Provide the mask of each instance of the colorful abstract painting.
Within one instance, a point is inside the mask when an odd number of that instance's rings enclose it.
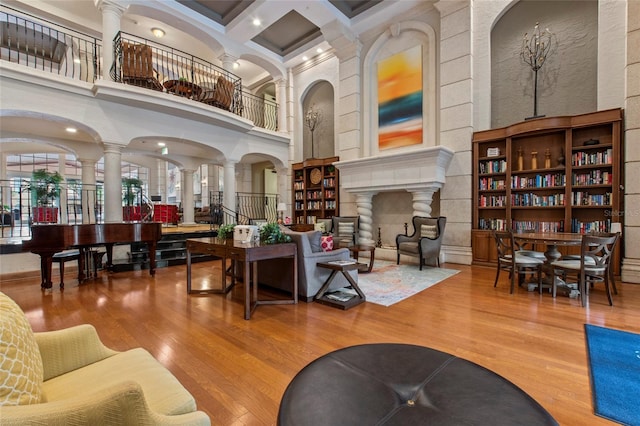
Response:
[[[378,63],[378,112],[379,150],[418,144],[422,143],[423,132],[422,121],[423,90],[422,85],[422,53],[421,46],[416,46],[403,52],[394,55]]]

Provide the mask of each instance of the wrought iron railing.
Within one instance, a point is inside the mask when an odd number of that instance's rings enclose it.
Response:
[[[243,91],[241,79],[232,73],[192,55],[146,39],[120,32],[114,40],[114,64],[102,64],[102,40],[1,5],[0,10],[0,59],[68,78],[92,83],[102,78],[102,66],[108,66],[112,80],[174,94],[223,109],[254,122],[255,126],[274,131],[278,130],[278,106],[275,102]],[[142,60],[143,53],[132,46],[147,46],[151,54],[151,61]],[[125,58],[125,51],[138,56]],[[220,77],[228,81],[231,86],[222,84]]]
[[[100,40],[39,18],[38,21],[19,16],[9,12],[14,10],[3,5],[0,11],[0,59],[70,78],[87,82],[93,82],[100,76],[101,70],[100,58],[102,57]]]

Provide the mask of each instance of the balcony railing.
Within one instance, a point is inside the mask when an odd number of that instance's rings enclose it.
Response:
[[[114,38],[114,63],[102,65],[102,42],[98,39],[23,13],[2,5],[0,9],[0,59],[68,78],[91,83],[102,77],[102,66],[109,66],[110,74],[114,81],[135,85],[184,97],[229,111],[253,122],[255,126],[274,131],[278,129],[277,116],[278,107],[276,103],[243,91],[241,79],[232,73],[195,56],[152,41],[121,32]]]
[[[45,20],[38,19],[39,22],[14,15],[4,10],[14,10],[3,5],[0,11],[0,58],[12,62],[32,68],[74,79],[87,82],[93,82],[100,76],[101,70],[100,58],[102,57],[100,40],[58,25],[52,24]]]

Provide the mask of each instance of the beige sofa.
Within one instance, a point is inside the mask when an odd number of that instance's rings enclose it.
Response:
[[[141,348],[118,352],[105,347],[100,340],[94,327],[90,325],[82,325],[52,332],[34,333],[22,311],[12,299],[0,292],[0,405],[0,419],[2,425],[172,425],[210,425],[210,419],[204,412],[196,411],[195,400],[173,375],[148,352]]]

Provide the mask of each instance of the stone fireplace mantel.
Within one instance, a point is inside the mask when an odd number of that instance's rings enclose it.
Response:
[[[375,156],[352,160],[339,161],[334,164],[340,172],[341,189],[355,195],[357,208],[360,219],[360,239],[362,243],[372,243],[372,197],[379,192],[400,191],[411,192],[413,197],[413,216],[430,216],[432,196],[437,191],[444,186],[446,171],[455,152],[443,146],[438,146],[418,150],[394,154]]]

